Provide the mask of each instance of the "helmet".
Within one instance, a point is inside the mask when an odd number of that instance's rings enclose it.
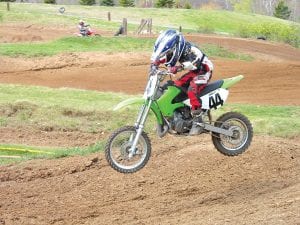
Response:
[[[165,65],[168,66],[175,66],[175,65],[182,54],[183,51],[185,46],[185,40],[182,34],[175,30],[169,29],[160,34],[155,43],[153,52],[151,58],[151,62],[159,61],[161,58],[166,57]]]
[[[84,25],[84,21],[82,19],[80,20],[79,21],[79,25]]]

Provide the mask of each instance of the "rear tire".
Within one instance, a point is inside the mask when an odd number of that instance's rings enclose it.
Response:
[[[217,150],[221,153],[228,156],[235,156],[240,154],[244,152],[250,146],[253,136],[253,129],[251,124],[247,117],[239,113],[235,112],[229,112],[224,114],[218,118],[214,125],[221,128],[231,130],[233,131],[233,136],[231,137],[221,134],[212,132],[212,141]]]
[[[151,145],[150,140],[146,133],[142,132],[136,148],[136,152],[132,158],[129,158],[129,150],[131,146],[131,143],[136,133],[136,128],[132,126],[126,126],[121,128],[120,128],[113,133],[109,138],[106,144],[105,149],[105,156],[107,161],[113,169],[121,173],[133,173],[141,169],[145,166],[149,159],[151,154]]]

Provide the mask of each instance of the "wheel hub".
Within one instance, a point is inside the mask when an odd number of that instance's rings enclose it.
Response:
[[[233,145],[239,144],[242,140],[243,135],[241,134],[243,133],[242,129],[238,126],[232,126],[228,129],[231,131],[232,131],[233,135],[230,137],[229,138],[230,143],[235,144]]]

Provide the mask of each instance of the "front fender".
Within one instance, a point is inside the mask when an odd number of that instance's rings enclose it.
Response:
[[[138,104],[141,105],[145,103],[145,100],[142,98],[131,98],[126,100],[125,100],[119,103],[115,106],[113,110],[116,111],[126,107],[130,105]],[[161,125],[165,124],[163,122],[163,118],[160,110],[156,101],[153,101],[151,105],[151,109],[153,113],[154,113],[159,124]]]
[[[131,99],[127,99],[119,103],[115,106],[113,110],[116,111],[121,109],[127,106],[135,104],[142,104],[146,101],[142,98],[129,98]]]

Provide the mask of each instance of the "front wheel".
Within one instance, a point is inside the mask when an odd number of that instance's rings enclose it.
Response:
[[[230,156],[234,156],[243,153],[250,145],[252,140],[253,134],[253,129],[251,124],[249,120],[243,115],[239,113],[235,112],[228,112],[219,117],[215,123],[215,126],[228,130],[232,130],[233,134],[232,136],[227,136],[222,134],[216,133],[212,133],[212,140],[214,145],[218,151],[225,155]]]
[[[107,143],[105,147],[105,156],[107,160],[111,167],[119,172],[124,173],[132,173],[137,171],[141,169],[145,166],[149,159],[151,154],[151,144],[149,139],[146,133],[142,132],[135,149],[131,157],[130,151],[133,141],[136,135],[136,128],[132,126],[125,126],[115,131],[109,138]]]

